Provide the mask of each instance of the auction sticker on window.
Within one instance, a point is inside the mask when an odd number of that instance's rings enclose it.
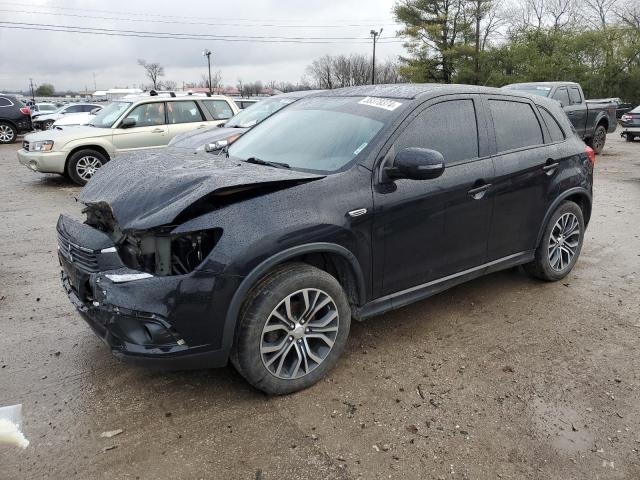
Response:
[[[403,104],[389,99],[373,97],[367,97],[358,102],[360,104],[383,109],[390,111],[393,111]]]

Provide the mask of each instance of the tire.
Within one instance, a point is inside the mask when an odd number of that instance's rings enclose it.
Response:
[[[596,154],[600,154],[604,148],[606,141],[606,137],[607,131],[603,124],[599,124],[595,129],[593,137],[589,138],[586,142],[588,146],[592,148]]]
[[[105,155],[95,150],[89,149],[85,149],[76,152],[68,158],[66,169],[66,173],[73,182],[83,187],[87,182],[95,173],[95,171],[107,163],[108,159]]]
[[[583,213],[580,207],[574,202],[566,201],[559,206],[548,221],[539,244],[536,250],[534,261],[524,265],[525,272],[534,277],[546,281],[557,281],[567,276],[573,268],[579,257],[584,237],[585,230]],[[553,241],[552,234],[557,241]],[[571,256],[568,252],[573,252]]]
[[[635,138],[635,136],[631,134],[626,134],[625,137],[626,142],[633,142]]]
[[[351,312],[347,296],[338,281],[327,272],[303,263],[289,263],[276,269],[261,280],[249,293],[241,310],[235,339],[230,358],[236,369],[250,384],[268,394],[280,395],[302,390],[316,383],[334,367],[345,346],[350,327]],[[312,312],[313,316],[305,315]]]
[[[54,121],[55,120],[46,120],[42,125],[42,130],[49,130],[52,128]]]
[[[16,128],[12,125],[4,122],[0,122],[0,144],[8,144],[12,143],[16,140],[17,136],[17,132]]]

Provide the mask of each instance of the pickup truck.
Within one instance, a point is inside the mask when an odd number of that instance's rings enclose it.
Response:
[[[551,98],[556,100],[560,103],[579,136],[598,154],[602,152],[606,139],[606,134],[614,132],[617,126],[616,111],[616,105],[612,102],[604,102],[586,101],[581,86],[573,82],[532,82],[530,83],[519,83],[507,85],[501,88],[516,90],[522,92]]]

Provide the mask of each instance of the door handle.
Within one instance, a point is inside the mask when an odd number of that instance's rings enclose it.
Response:
[[[152,130],[151,133],[164,133],[164,129],[160,128],[156,128]]]
[[[478,187],[472,188],[472,189],[468,191],[468,195],[472,197],[473,199],[478,200],[483,198],[487,191],[491,188],[492,188],[492,184],[485,184]]]
[[[559,163],[551,159],[549,159],[546,164],[542,167],[542,169],[547,175],[551,175],[559,166]]]
[[[205,124],[203,125],[198,126],[198,129],[202,129],[207,127],[208,125]]]

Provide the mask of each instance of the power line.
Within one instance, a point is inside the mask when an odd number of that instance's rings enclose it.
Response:
[[[111,17],[65,13],[28,10],[0,9],[0,11],[4,12],[34,15],[40,15],[57,16],[99,20],[108,20],[132,22],[157,23],[160,24],[177,24],[196,25],[213,26],[217,27],[222,26],[243,27],[265,27],[269,28],[273,27],[282,28],[344,28],[365,27],[367,24],[351,24],[337,25],[315,24],[293,24],[269,23],[223,23],[233,20],[225,20],[214,23],[190,20],[191,21],[167,20],[155,20],[146,18],[142,19],[119,17]],[[395,26],[399,25],[394,23],[384,25]]]
[[[125,12],[130,16],[141,16],[147,19],[150,17],[176,19],[176,18],[194,20],[217,20],[226,21],[249,22],[260,22],[260,19],[227,18],[221,17],[184,16],[155,14],[148,12],[139,13],[133,12]],[[18,6],[26,7],[47,8],[49,9],[86,12],[103,13],[121,15],[121,12],[97,9],[85,9],[72,7],[46,6],[39,4],[25,3],[21,2]],[[372,22],[386,22],[390,19],[361,19],[359,24],[351,24],[354,26],[365,26]],[[327,20],[328,25],[322,25],[328,27],[335,25],[344,20]],[[298,19],[279,19],[278,22],[302,22]],[[0,1],[0,4],[14,6],[15,2]]]
[[[62,25],[29,23],[23,22],[10,22],[0,21],[0,28],[36,31],[48,31],[126,37],[149,38],[180,40],[199,40],[229,42],[268,43],[292,43],[321,44],[368,43],[368,40],[356,37],[298,37],[240,36],[220,36],[201,34],[192,34],[125,30],[121,30],[87,27],[79,27]],[[404,40],[391,40],[383,43],[397,43],[404,42]]]

